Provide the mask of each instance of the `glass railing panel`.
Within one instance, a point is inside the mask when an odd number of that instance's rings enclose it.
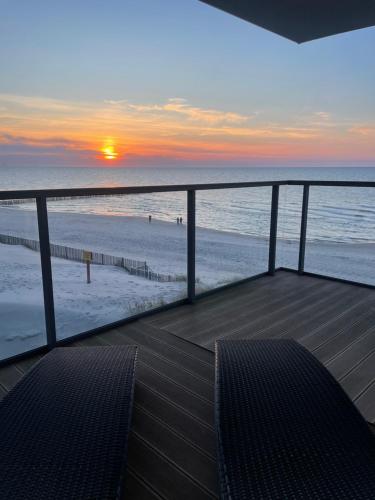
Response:
[[[310,190],[305,265],[305,271],[368,284],[375,285],[375,188],[347,187],[330,187],[312,186]]]
[[[46,336],[44,306],[40,255],[36,205],[35,200],[0,200],[0,316],[1,320],[0,337],[0,359],[4,359],[42,346],[46,344]]]
[[[52,266],[57,338],[61,339],[106,325],[170,303],[186,297],[186,192],[92,197],[81,197],[48,201],[48,212],[52,259]],[[182,219],[181,224],[177,222],[177,217]],[[88,281],[88,265],[90,273]]]
[[[196,290],[197,294],[268,271],[269,234],[270,228],[271,196],[272,187],[257,187],[251,188],[211,190],[198,191],[196,195]]]
[[[301,218],[303,186],[292,186],[282,185],[279,189],[278,234],[276,258],[276,267],[284,267],[292,269],[298,269],[299,250],[299,245]]]

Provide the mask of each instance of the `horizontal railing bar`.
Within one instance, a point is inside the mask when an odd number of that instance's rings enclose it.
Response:
[[[256,187],[265,187],[287,185],[299,185],[343,187],[375,187],[375,182],[355,181],[326,181],[304,180],[285,180],[283,181],[268,181],[225,183],[173,185],[139,186],[117,187],[73,188],[53,189],[0,191],[0,199],[4,200],[15,199],[30,199],[38,197],[55,198],[59,198],[79,196],[101,196],[135,194],[142,194],[162,192],[177,192],[193,190],[197,191],[208,190],[231,189],[236,189]]]
[[[141,186],[90,188],[74,188],[35,190],[0,191],[0,199],[17,199],[43,197],[50,198],[61,198],[73,196],[99,196],[129,194],[142,194],[162,192],[173,192],[195,190],[204,190],[231,189],[253,187],[267,187],[277,185],[283,185],[287,183],[283,181],[266,181],[262,182],[221,183],[215,184],[202,184],[172,185]]]
[[[303,186],[307,185],[311,186],[344,187],[361,187],[363,188],[368,187],[372,188],[375,187],[375,182],[365,181],[328,181],[306,180],[290,180],[285,183],[288,185],[298,185]]]

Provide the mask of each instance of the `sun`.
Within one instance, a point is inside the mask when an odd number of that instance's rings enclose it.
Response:
[[[118,158],[118,151],[117,153],[114,145],[110,144],[111,145],[105,145],[101,150],[102,153],[104,157],[104,159],[109,160],[114,160]]]

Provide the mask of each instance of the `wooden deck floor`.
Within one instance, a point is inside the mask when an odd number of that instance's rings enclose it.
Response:
[[[216,338],[293,338],[312,352],[333,374],[369,422],[375,423],[375,290],[312,277],[302,276],[287,271],[278,271],[274,277],[265,277],[202,299],[195,305],[168,311],[147,318],[144,322],[154,327],[174,334],[213,351]]]
[[[136,379],[135,405],[129,448],[127,488],[127,499],[200,499],[217,498],[217,487],[213,407],[214,367],[213,341],[219,337],[244,338],[293,337],[309,349],[332,371],[368,421],[375,422],[375,291],[354,286],[280,271],[273,277],[267,277],[231,288],[200,300],[196,304],[182,306],[89,338],[73,345],[99,345],[138,344],[140,348]],[[39,357],[34,357],[0,369],[0,397],[12,387]]]

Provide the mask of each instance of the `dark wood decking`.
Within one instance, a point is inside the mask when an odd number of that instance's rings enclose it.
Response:
[[[310,350],[331,372],[340,383],[368,421],[375,422],[375,290],[312,277],[302,276],[289,272],[280,271],[273,277],[267,277],[235,287],[203,299],[193,306],[187,306],[178,310],[171,310],[150,317],[143,321],[157,328],[174,334],[212,350],[216,338],[293,338]]]
[[[99,345],[136,344],[140,346],[135,394],[135,403],[128,461],[127,498],[139,500],[157,498],[176,499],[198,499],[217,498],[217,490],[213,407],[214,367],[213,341],[218,337],[245,338],[292,337],[310,349],[330,370],[339,381],[369,422],[375,422],[375,292],[369,289],[278,271],[274,277],[266,277],[231,288],[200,300],[196,304],[179,307],[86,339],[73,345]],[[21,362],[0,369],[0,398],[4,395],[39,358],[34,356]]]

